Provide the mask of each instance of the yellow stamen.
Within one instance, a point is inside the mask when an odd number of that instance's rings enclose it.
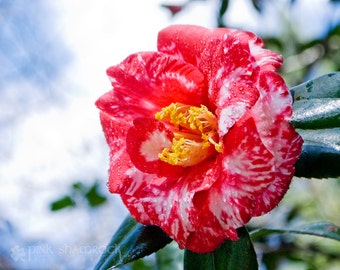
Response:
[[[177,130],[174,131],[174,137],[171,149],[165,147],[159,155],[160,160],[164,161],[172,165],[177,165],[185,167],[195,165],[211,156],[216,152],[222,152],[222,143],[218,141],[218,136],[217,129],[218,125],[216,116],[208,110],[206,106],[197,107],[178,103],[172,103],[155,114],[156,119],[170,122]]]

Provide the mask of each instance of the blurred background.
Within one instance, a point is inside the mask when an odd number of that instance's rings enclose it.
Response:
[[[286,60],[280,72],[291,87],[307,80],[340,69],[340,1],[332,0],[171,0],[125,1],[105,0],[99,1],[61,0],[57,1],[45,0],[28,1],[20,0],[0,0],[0,269],[92,269],[115,231],[127,214],[118,197],[108,193],[106,186],[108,163],[108,151],[94,103],[99,96],[110,89],[110,83],[106,76],[106,68],[119,62],[135,51],[156,50],[157,31],[171,24],[195,24],[207,27],[222,26],[250,30],[264,38],[267,47],[282,54]],[[314,221],[325,220],[340,224],[339,179],[321,180],[294,179],[289,192],[278,208],[268,215],[254,220],[249,227],[269,226],[281,227]],[[255,245],[262,263],[260,269],[340,269],[340,247],[338,242],[312,237],[272,236]],[[127,269],[161,269],[149,265],[153,258],[129,265]]]

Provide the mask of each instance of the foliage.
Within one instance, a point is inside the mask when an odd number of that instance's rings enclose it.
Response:
[[[300,85],[291,88],[291,92],[294,99],[293,110],[293,116],[291,121],[301,135],[304,139],[303,151],[296,165],[296,176],[312,178],[310,177],[321,178],[338,177],[340,173],[340,146],[340,72],[334,72],[306,82]]]
[[[85,201],[89,207],[97,207],[103,204],[107,201],[107,198],[100,192],[99,187],[99,182],[95,181],[92,185],[86,185],[81,182],[74,182],[70,188],[69,194],[64,195],[57,199],[51,202],[50,207],[51,211],[56,211],[61,210],[66,208],[75,207],[80,204],[81,206],[82,201]]]

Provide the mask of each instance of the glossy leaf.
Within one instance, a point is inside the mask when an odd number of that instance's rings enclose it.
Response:
[[[294,111],[293,117],[291,123],[297,128],[301,128],[316,129],[325,128],[340,127],[340,98],[335,99],[331,98],[322,98],[324,99],[302,100],[295,102]]]
[[[255,230],[249,233],[252,240],[255,240],[261,237],[266,236],[272,234],[283,234],[287,233],[292,234],[300,234],[318,236],[340,241],[340,228],[337,226],[331,223],[327,222],[321,222],[317,223],[314,223],[302,226],[297,228],[285,229],[279,229],[263,228]]]
[[[99,270],[109,269],[113,267],[117,267],[141,258],[159,250],[172,241],[158,226],[146,226],[136,222],[132,217],[128,216],[121,225],[116,233],[111,240],[94,269]]]
[[[306,82],[290,89],[294,99],[293,110],[293,116],[291,122],[295,127],[304,140],[303,150],[296,164],[296,171],[295,175],[300,177],[315,178],[320,178],[339,177],[340,175],[340,138],[340,72],[334,72]]]
[[[324,98],[340,98],[340,72],[333,72],[319,77],[296,86],[290,89],[294,99],[294,102],[301,100],[306,100]]]
[[[326,144],[305,140],[301,154],[295,165],[295,176],[301,177],[312,178],[335,178],[340,176],[340,151],[330,147]]]
[[[305,142],[305,144],[310,143],[308,144],[312,144],[313,141],[324,146],[327,146],[336,150],[340,150],[340,128],[333,128],[329,129],[319,129],[315,130],[309,129],[297,129],[297,132],[304,138]]]
[[[184,257],[184,270],[231,270],[248,269],[246,270],[258,269],[257,257],[252,243],[248,233],[244,226],[238,229],[239,241],[234,241],[226,240],[221,246],[212,253],[202,254],[196,253],[186,250]]]
[[[318,129],[325,128],[340,127],[340,72],[335,73],[331,73],[309,81],[290,89],[294,99],[292,123],[296,128],[301,128]]]

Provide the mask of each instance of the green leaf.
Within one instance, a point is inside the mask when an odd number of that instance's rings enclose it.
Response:
[[[98,189],[99,185],[97,181],[96,183],[94,183],[92,187],[86,192],[85,197],[91,207],[96,207],[101,205],[107,201],[107,198],[99,193]]]
[[[319,144],[326,146],[335,150],[340,150],[340,128],[332,128],[330,129],[319,129],[315,130],[305,129],[297,129],[297,131],[303,138],[305,142],[305,144],[313,144],[313,142],[317,142]]]
[[[295,164],[295,176],[299,177],[314,178],[336,178],[340,176],[340,151],[337,150],[325,144],[305,140],[302,151],[299,158]]]
[[[311,80],[290,89],[294,99],[293,110],[293,115],[291,121],[295,127],[305,129],[305,128],[314,129],[340,127],[340,72],[327,74],[313,80]]]
[[[111,240],[94,269],[99,270],[109,269],[113,267],[117,267],[141,258],[159,250],[172,241],[158,226],[146,226],[136,222],[132,217],[128,216],[121,225]]]
[[[319,98],[321,99],[303,100],[294,102],[293,109],[294,113],[291,122],[296,128],[301,128],[316,129],[325,128],[340,127],[340,98]]]
[[[340,72],[334,72],[332,73],[326,74],[315,79],[310,80],[306,82],[291,88],[290,90],[293,96],[294,101],[305,100],[324,98],[340,98]]]
[[[285,229],[279,229],[263,228],[255,230],[249,233],[252,240],[255,240],[261,237],[266,236],[272,234],[283,234],[287,233],[292,234],[302,234],[309,235],[318,236],[335,240],[340,241],[340,228],[337,226],[331,223],[327,222],[321,222],[317,223],[314,223],[302,226],[297,228]]]
[[[340,72],[334,72],[322,76],[291,88],[291,92],[294,98],[293,109],[293,114],[291,122],[297,129],[297,132],[302,136],[304,143],[302,152],[296,164],[296,171],[295,175],[300,177],[315,178],[334,178],[340,176],[340,139]]]
[[[52,202],[50,205],[51,212],[52,211],[56,211],[69,207],[74,207],[76,205],[74,201],[70,196],[67,195],[57,200]]]
[[[258,269],[257,257],[252,243],[248,233],[245,227],[243,227],[238,229],[239,241],[234,241],[226,240],[221,246],[212,253],[202,254],[196,253],[186,250],[184,258],[184,270],[238,270],[242,269],[247,270]]]

